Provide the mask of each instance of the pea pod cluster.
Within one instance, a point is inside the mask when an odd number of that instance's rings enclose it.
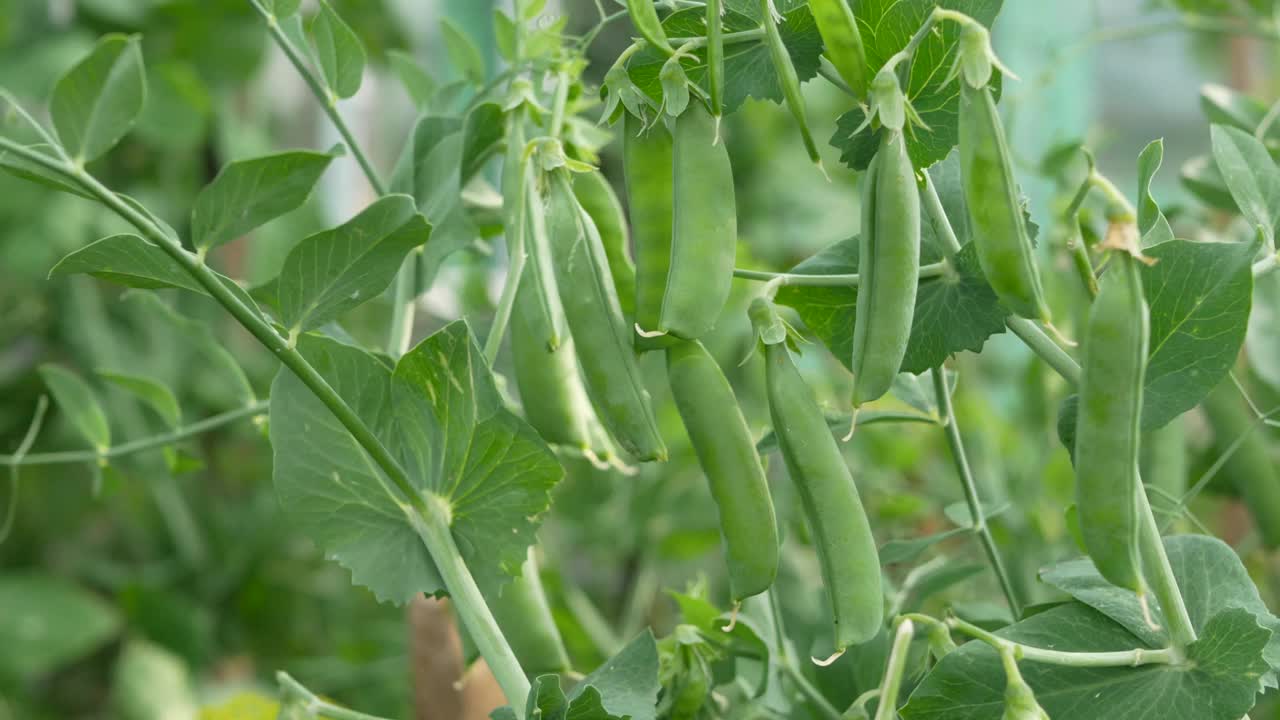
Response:
[[[1149,318],[1136,259],[1123,250],[1117,254],[1101,283],[1100,291],[1091,308],[1083,343],[1083,353],[1075,445],[1076,499],[1081,530],[1086,549],[1103,577],[1113,584],[1144,594],[1146,590],[1139,550],[1138,492],[1143,492],[1138,470],[1143,385],[1148,352]]]
[[[577,356],[582,368],[588,394],[609,432],[624,450],[640,461],[665,460],[667,455],[630,342],[630,331],[625,322],[599,234],[594,223],[578,202],[567,170],[560,168],[550,173],[546,205],[548,233],[551,239],[555,277],[570,333],[577,341]]]
[[[920,203],[914,169],[908,155],[903,133],[888,130],[864,177],[862,200],[862,226],[859,241],[859,277],[851,366],[854,376],[853,403],[855,407],[879,398],[887,392],[900,368],[905,355],[913,320],[919,272],[920,224]]]
[[[731,387],[715,360],[697,340],[680,342],[666,349],[668,377],[675,402],[719,510],[720,525],[727,558],[732,596],[735,602],[764,591],[773,583],[779,564],[778,535],[774,510],[764,470],[745,419],[740,410]]]
[[[727,300],[732,282],[737,240],[736,205],[734,198],[732,169],[726,147],[716,141],[715,120],[701,102],[693,102],[674,122],[674,129],[669,135],[660,125],[646,130],[636,127],[639,123],[628,118],[624,158],[637,256],[636,281],[636,325],[641,337],[636,343],[641,350],[663,345],[654,338],[666,334],[685,339],[699,338],[713,328]]]
[[[1003,304],[1019,316],[1048,322],[1050,315],[1046,304],[1032,245],[1027,231],[1002,124],[989,87],[976,87],[961,81],[959,124],[959,146],[963,188],[979,263],[987,280]]]
[[[788,472],[797,489],[818,554],[822,575],[834,617],[835,643],[837,651],[871,640],[881,630],[884,618],[884,603],[878,550],[850,470],[810,387],[806,384],[792,360],[785,341],[765,343],[766,385],[772,423]],[[777,330],[781,325],[773,308],[762,298],[756,299],[750,313],[760,336],[777,339]]]

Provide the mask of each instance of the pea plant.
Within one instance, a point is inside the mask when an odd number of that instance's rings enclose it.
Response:
[[[170,313],[171,288],[210,299],[279,363],[267,400],[245,383],[241,408],[183,426],[173,392],[143,370],[84,376],[52,363],[39,370],[53,403],[91,446],[85,451],[32,455],[46,410],[42,402],[18,451],[0,458],[13,475],[35,462],[87,463],[93,469],[254,416],[268,429],[276,494],[285,516],[382,602],[401,604],[423,594],[448,597],[459,627],[507,697],[494,719],[815,718],[934,720],[1242,719],[1280,682],[1280,628],[1235,550],[1199,524],[1189,505],[1229,465],[1265,547],[1280,545],[1280,477],[1262,436],[1280,411],[1258,406],[1242,377],[1252,373],[1280,387],[1276,230],[1280,217],[1280,108],[1216,87],[1204,91],[1211,155],[1187,164],[1182,181],[1202,207],[1163,209],[1150,190],[1163,158],[1159,139],[1137,157],[1139,184],[1128,193],[1102,174],[1085,143],[1063,143],[1040,165],[1060,190],[1049,228],[1032,223],[998,104],[1018,79],[992,49],[1000,0],[707,0],[598,2],[599,20],[580,36],[535,0],[520,0],[493,19],[505,70],[487,79],[464,35],[446,33],[465,79],[445,84],[400,55],[394,70],[422,112],[385,177],[344,119],[342,101],[359,92],[368,62],[361,38],[325,0],[248,0],[273,43],[305,83],[343,143],[330,149],[284,151],[227,162],[177,221],[116,190],[93,169],[129,133],[149,100],[140,38],[108,34],[58,80],[46,104],[4,92],[0,166],[11,175],[83,198],[128,226],[66,255],[49,274],[86,274],[127,288],[155,313]],[[679,620],[615,640],[604,663],[585,667],[570,653],[540,577],[537,535],[566,472],[622,485],[656,475],[679,454],[693,455],[716,506],[726,592],[701,580],[673,593]],[[1073,468],[1074,500],[1059,519],[1082,556],[1034,569],[1011,564],[967,448],[952,395],[991,337],[1007,332],[1033,353],[1036,367],[1057,377],[1056,435]],[[752,100],[784,107],[817,174],[826,174],[803,84],[829,84],[845,103],[831,144],[857,176],[859,216],[844,221],[849,236],[782,272],[746,266],[732,155],[733,115]],[[913,425],[936,429],[961,497],[952,529],[887,542],[864,503],[868,471],[846,452],[851,439]],[[377,199],[343,223],[296,240],[274,280],[252,285],[222,273],[219,249],[304,204],[338,156],[352,156]],[[507,265],[492,317],[455,318],[421,338],[416,313],[447,259],[500,236]],[[942,546],[982,555],[999,612],[985,615],[921,601],[923,584],[954,585],[973,573],[920,560]],[[117,439],[96,392],[102,382],[130,392],[167,422],[165,434]],[[823,620],[807,637],[786,628],[781,586],[797,545]],[[374,718],[332,702],[281,672],[279,718]],[[1195,484],[1181,464],[1188,414],[1207,417],[1222,448]],[[599,33],[629,23],[634,40],[604,70],[586,60]],[[366,303],[391,308],[377,346],[350,333],[345,320]],[[620,145],[624,193],[598,169],[613,142]],[[767,428],[750,423],[744,386],[762,387]],[[745,338],[738,358],[727,358],[710,339],[735,327]],[[1236,17],[1211,2],[1214,22],[1274,26],[1267,15]],[[237,359],[217,347],[207,359],[243,379]],[[774,507],[779,494],[796,500],[796,523]]]

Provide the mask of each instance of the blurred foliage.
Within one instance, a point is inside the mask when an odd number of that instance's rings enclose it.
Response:
[[[271,458],[261,422],[244,421],[186,441],[178,472],[160,451],[135,455],[104,470],[98,490],[93,466],[57,465],[25,467],[17,497],[0,488],[1,508],[17,501],[15,530],[0,546],[0,720],[104,717],[104,707],[126,708],[130,673],[179,678],[211,705],[204,718],[269,716],[272,672],[283,668],[317,691],[376,714],[408,715],[407,632],[402,609],[380,604],[283,521],[270,480]],[[37,104],[48,96],[54,79],[106,31],[142,34],[151,94],[142,121],[121,147],[91,169],[109,184],[139,199],[182,232],[192,197],[227,160],[271,149],[322,145],[317,116],[289,67],[275,73],[262,22],[244,0],[0,0],[0,85]],[[571,460],[540,538],[546,586],[576,666],[590,668],[645,625],[667,632],[680,616],[667,592],[702,578],[712,601],[727,598],[714,507],[666,388],[662,361],[651,353],[642,362],[672,461],[628,476]],[[188,422],[236,407],[227,380],[172,320],[122,298],[119,288],[80,276],[45,277],[60,257],[122,226],[93,205],[0,175],[0,451],[18,446],[44,388],[34,368],[51,361],[83,372],[145,365],[175,390]],[[1053,433],[1057,404],[1068,392],[1062,381],[1008,336],[992,338],[981,363],[959,356],[958,418],[984,498],[1012,506],[991,524],[1026,602],[1051,602],[1060,596],[1035,580],[1038,567],[1076,554],[1063,513],[1072,500],[1071,463]],[[772,103],[749,101],[723,128],[734,162],[742,238],[739,266],[786,269],[859,227],[855,177],[824,144],[829,183],[805,157],[792,119]],[[941,431],[932,426],[882,425],[860,430],[845,448],[881,543],[954,528],[943,509],[963,499]],[[989,573],[955,572],[983,559],[976,544],[961,535],[933,547],[920,559],[887,570],[901,609],[955,610],[977,621],[1003,622],[987,601],[1000,593]],[[773,456],[769,470],[785,543],[777,594],[797,654],[816,652],[827,623],[817,566],[791,485]],[[273,277],[291,245],[343,210],[323,206],[360,187],[319,194],[308,205],[213,253],[214,263],[229,276],[256,282]],[[728,375],[756,434],[767,425],[761,358],[753,355],[745,308],[756,288],[740,282],[715,334],[705,341]],[[420,330],[458,313],[486,328],[501,271],[501,258],[472,248],[447,263],[426,303],[438,311]],[[1219,478],[1193,508],[1198,518],[1239,546],[1271,606],[1280,590],[1280,563],[1251,539],[1229,478]],[[257,394],[264,395],[276,363],[202,297],[167,296],[183,317],[203,321],[242,364]],[[419,45],[388,2],[337,0],[333,7],[353,25],[384,75],[386,51]],[[887,637],[811,673],[837,706],[877,683]],[[802,345],[801,367],[828,407],[841,411],[849,377],[818,343]],[[1055,307],[1082,306],[1060,226],[1041,235]],[[115,438],[139,438],[164,429],[157,419],[126,393],[104,392]],[[829,138],[847,101],[827,83],[805,86],[816,136]],[[594,41],[589,79],[598,79],[632,34],[625,23],[614,23]],[[1216,458],[1201,414],[1189,416],[1192,479]],[[78,631],[66,643],[19,637],[14,618],[61,623]],[[36,451],[79,449],[73,430],[55,409]],[[32,608],[6,604],[6,588],[35,582],[49,599]],[[356,313],[353,335],[384,327],[385,306]],[[577,33],[595,18],[593,3],[582,1],[565,11]],[[620,153],[610,146],[599,161],[607,176],[621,186]],[[1246,378],[1251,393],[1275,405],[1280,391]],[[1064,205],[1075,189],[1069,178],[1057,178],[1054,206]],[[408,107],[387,102],[406,116],[379,121],[409,127]],[[37,642],[45,654],[24,654],[23,643]],[[1066,317],[1061,325],[1070,335],[1082,319]],[[376,144],[398,151],[398,134]]]

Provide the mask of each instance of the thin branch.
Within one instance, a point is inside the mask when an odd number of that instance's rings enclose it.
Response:
[[[47,465],[93,462],[132,454],[150,449],[174,444],[187,438],[205,433],[247,417],[265,414],[270,404],[266,401],[259,401],[249,405],[219,414],[175,429],[169,432],[116,445],[101,451],[95,450],[56,452],[33,454],[16,453],[12,455],[0,455],[0,466],[24,466]]]
[[[284,671],[278,671],[276,677],[282,700],[286,702],[303,702],[307,711],[311,714],[334,720],[388,720],[384,718],[348,709],[323,700]]]
[[[856,287],[861,283],[858,273],[824,275],[818,274],[782,273],[735,268],[733,274],[737,278],[771,283],[776,286],[813,286],[836,287]],[[946,261],[920,266],[918,277],[922,280],[943,276],[949,272],[950,266]]]
[[[1156,649],[1137,648],[1126,651],[1094,652],[1077,652],[1059,651],[1035,647],[1007,640],[956,617],[951,617],[946,622],[950,628],[981,641],[1000,652],[1011,651],[1020,659],[1065,667],[1084,668],[1117,667],[1134,667],[1157,664],[1176,664],[1182,660],[1172,648]]]
[[[935,394],[955,469],[959,477],[970,512],[973,532],[979,539],[992,570],[995,574],[1015,619],[1022,617],[1022,605],[1013,586],[983,513],[981,501],[967,457],[943,372],[938,367],[931,371]]]

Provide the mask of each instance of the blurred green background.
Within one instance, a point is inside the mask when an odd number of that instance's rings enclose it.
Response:
[[[157,451],[133,455],[104,469],[78,464],[24,467],[18,492],[0,482],[0,509],[15,508],[13,531],[0,546],[0,720],[160,717],[133,706],[133,693],[189,692],[195,703],[214,706],[255,687],[270,695],[274,670],[285,669],[313,689],[371,713],[411,716],[410,634],[404,609],[379,604],[284,521],[271,486],[271,451],[260,423],[246,420],[185,441],[179,463]],[[144,117],[121,147],[90,169],[108,184],[139,199],[179,229],[194,194],[228,160],[288,147],[329,147],[339,138],[244,0],[0,0],[0,85],[38,106],[58,76],[105,31],[143,34],[150,93]],[[1077,301],[1052,215],[1066,191],[1039,173],[1042,156],[1059,143],[1086,138],[1117,185],[1134,191],[1136,154],[1150,139],[1166,138],[1166,161],[1154,193],[1169,208],[1187,202],[1176,168],[1208,147],[1207,125],[1198,103],[1200,85],[1212,81],[1274,98],[1276,46],[1245,38],[1184,32],[1168,24],[1169,10],[1138,0],[1066,3],[1008,0],[994,30],[998,50],[1022,81],[1007,83],[1003,104],[1058,304]],[[143,299],[84,276],[45,277],[61,256],[121,227],[87,202],[0,175],[0,453],[17,448],[44,388],[34,368],[50,361],[82,372],[145,367],[176,390],[187,423],[241,406],[234,382],[210,359],[212,343],[238,358],[258,396],[266,394],[276,363],[204,299],[175,295],[176,319]],[[572,462],[540,537],[543,570],[556,615],[578,668],[594,668],[611,639],[592,622],[603,617],[616,638],[675,622],[675,606],[661,591],[705,578],[715,600],[726,597],[715,511],[665,389],[660,357],[643,359],[675,455],[631,478]],[[1063,384],[1013,339],[998,335],[980,357],[960,356],[959,418],[984,497],[1009,507],[993,523],[1023,596],[1035,602],[1053,598],[1034,578],[1037,567],[1075,553],[1062,515],[1072,493],[1069,462],[1053,431]],[[812,169],[788,112],[753,100],[727,122],[742,233],[739,265],[782,270],[858,228],[856,177],[824,146],[830,183]],[[386,50],[407,50],[441,80],[451,76],[438,21],[448,16],[471,35],[497,71],[488,0],[334,0],[335,9],[358,31],[370,52],[373,74],[341,109],[381,168],[390,169],[414,118],[414,107],[386,65]],[[868,427],[848,450],[880,541],[922,536],[952,527],[942,509],[962,499],[940,432],[929,426]],[[309,204],[214,254],[224,273],[251,283],[272,278],[294,241],[348,217],[373,198],[350,155],[337,162]],[[949,604],[970,617],[998,624],[1008,618],[976,545],[958,540],[927,553],[900,602],[937,609]],[[461,315],[482,334],[500,288],[504,265],[500,244],[467,249],[452,257],[422,302],[418,337]],[[773,482],[787,547],[779,588],[800,654],[825,630],[817,568],[787,482]],[[742,283],[711,342],[758,433],[767,423],[758,358],[740,365],[750,346],[743,308],[755,287]],[[1240,549],[1274,610],[1277,561],[1260,547],[1227,481],[1194,508],[1209,527]],[[130,440],[161,432],[161,422],[127,395],[104,387],[114,437]],[[815,135],[829,138],[848,101],[820,80],[805,87]],[[816,676],[824,689],[845,703],[869,681],[852,656]],[[819,346],[805,347],[803,367],[834,407],[844,375]],[[597,82],[632,33],[625,22],[611,24],[593,45],[589,78]],[[1187,420],[1191,468],[1201,469],[1215,458],[1215,440],[1199,412]],[[54,407],[34,452],[81,449],[77,436]],[[569,15],[569,32],[581,32],[598,17],[592,0],[564,1],[546,11]],[[387,305],[375,302],[355,315],[352,331],[384,327]],[[617,146],[602,156],[602,169],[621,188]],[[911,567],[888,568],[898,591]],[[59,619],[33,628],[31,617]]]

